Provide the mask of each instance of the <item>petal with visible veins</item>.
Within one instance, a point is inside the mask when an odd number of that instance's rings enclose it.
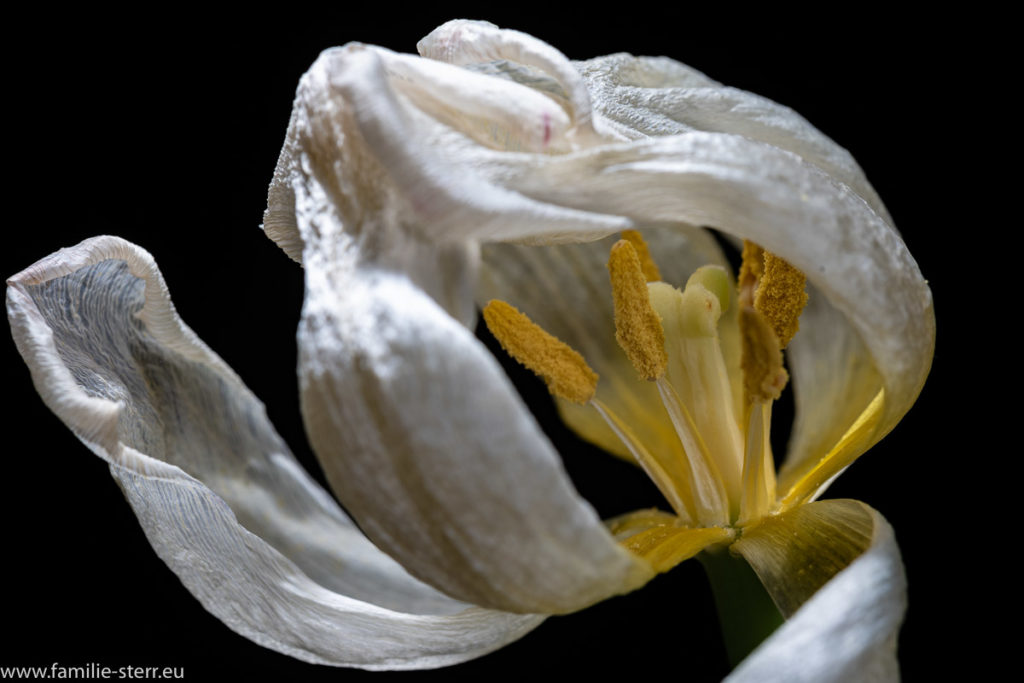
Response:
[[[154,549],[204,607],[237,632],[266,647],[310,662],[376,669],[424,668],[452,664],[479,656],[522,636],[542,621],[542,616],[508,614],[464,605],[414,579],[364,537],[328,495],[304,471],[269,424],[263,406],[230,369],[180,321],[170,301],[165,284],[148,252],[117,238],[101,236],[50,256],[8,280],[8,313],[15,339],[44,401],[94,453],[107,461]]]

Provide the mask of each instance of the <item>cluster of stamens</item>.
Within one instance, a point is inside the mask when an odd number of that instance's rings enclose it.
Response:
[[[682,291],[660,281],[660,273],[639,233],[628,232],[612,247],[608,263],[615,314],[615,339],[639,375],[639,380],[653,383],[682,449],[648,448],[621,417],[598,397],[598,377],[580,354],[530,321],[525,315],[503,301],[491,301],[483,311],[485,322],[507,353],[540,376],[555,396],[593,408],[667,499],[675,514],[675,526],[737,530],[770,514],[776,502],[774,463],[769,442],[771,407],[788,379],[782,360],[782,350],[799,327],[797,320],[806,300],[803,274],[781,259],[751,243],[746,244],[737,288],[724,268],[706,265],[692,274]]]

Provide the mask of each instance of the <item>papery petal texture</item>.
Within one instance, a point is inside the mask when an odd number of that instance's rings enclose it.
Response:
[[[671,61],[616,56],[575,66],[556,50],[526,35],[478,22],[449,22],[419,43],[422,55],[446,62],[427,65],[382,49],[354,44],[324,53],[301,82],[286,144],[272,185],[265,225],[268,234],[307,267],[307,302],[301,336],[304,410],[312,440],[339,495],[372,537],[422,579],[464,599],[506,609],[564,611],[635,584],[638,574],[591,531],[593,513],[578,506],[553,454],[473,337],[454,328],[445,313],[467,327],[472,323],[479,243],[507,240],[535,243],[590,240],[626,228],[673,225],[708,226],[760,243],[805,272],[832,312],[841,317],[854,361],[855,399],[876,379],[885,397],[868,433],[849,450],[859,452],[885,434],[911,405],[927,375],[934,335],[930,291],[883,208],[850,155],[786,107],[720,85]],[[549,586],[527,589],[523,577],[541,575],[510,556],[503,570],[489,536],[512,533],[518,548],[533,532],[516,535],[498,514],[473,514],[474,491],[486,491],[498,510],[524,514],[527,501],[562,501],[537,510],[536,532],[542,518],[568,521],[559,532],[579,542],[535,553],[541,565],[576,567],[584,556],[592,571],[568,594],[557,570],[544,572]],[[829,425],[799,459],[813,469],[820,441],[850,427]],[[510,485],[512,473],[550,492],[531,500]],[[488,415],[504,415],[501,448],[488,441]],[[658,112],[662,122],[647,131],[640,123],[657,118],[628,112]],[[353,482],[384,471],[378,483],[356,487]],[[360,396],[347,401],[338,386]],[[446,496],[431,492],[444,482]]]
[[[418,577],[459,598],[487,606],[518,611],[563,612],[581,608],[606,597],[635,588],[651,577],[650,566],[616,545],[591,507],[575,493],[558,457],[497,364],[474,336],[401,275],[356,267],[324,243],[304,254],[307,294],[299,336],[303,410],[310,439],[339,498],[371,538]],[[342,234],[332,240],[342,254],[350,253]]]
[[[668,136],[642,138],[669,130],[635,131],[633,144],[609,144],[599,136],[570,136],[575,151],[561,155],[510,153],[497,146],[482,146],[423,113],[388,84],[385,68],[347,48],[320,67],[331,76],[319,77],[316,66],[307,80],[308,98],[327,97],[335,110],[352,109],[359,148],[387,170],[388,177],[414,214],[404,218],[409,228],[441,244],[453,239],[542,241],[592,238],[600,233],[647,224],[676,223],[711,226],[763,245],[805,271],[813,284],[849,322],[866,347],[886,389],[885,411],[869,444],[886,434],[916,398],[928,369],[935,335],[930,293],[913,260],[861,172],[849,155],[793,112],[760,98],[724,88],[681,66],[622,57],[592,64],[588,82],[595,101],[608,112],[627,111],[638,100],[677,124]],[[443,49],[424,52],[458,63],[484,58],[525,59],[524,63],[559,86],[575,120],[594,118],[572,113],[591,104],[581,77],[557,51],[545,51],[516,32],[455,22],[430,35]],[[705,131],[723,110],[728,112],[714,133]],[[688,95],[696,96],[693,110],[681,108]],[[651,81],[668,86],[656,93],[645,87]],[[308,155],[317,144],[297,145]]]
[[[320,175],[327,201],[351,234],[367,235],[363,251],[415,275],[416,261],[402,258],[402,242],[412,237],[442,246],[473,240],[494,240],[541,235],[547,240],[577,239],[579,234],[599,236],[631,227],[629,219],[539,201],[509,189],[500,177],[507,135],[499,135],[488,147],[423,110],[417,92],[428,92],[438,79],[452,86],[462,84],[464,98],[448,98],[446,121],[480,115],[472,105],[473,90],[460,67],[434,63],[431,72],[437,79],[411,82],[400,79],[389,50],[356,44],[324,52],[300,82],[289,132],[271,188],[264,224],[267,234],[296,259],[304,237],[295,221],[294,181],[304,175]],[[506,81],[501,106],[520,107],[525,100],[534,101],[535,92],[525,86]],[[546,104],[530,114],[540,122],[553,117]],[[428,281],[417,281],[430,294],[441,295]],[[503,122],[484,119],[500,129]]]
[[[265,227],[286,248],[301,244],[307,291],[299,339],[303,410],[310,439],[337,494],[370,537],[416,576],[461,599],[486,606],[517,611],[566,612],[639,586],[653,574],[649,565],[616,545],[589,505],[575,493],[557,457],[494,360],[464,326],[473,320],[476,245],[457,241],[475,230],[502,232],[540,223],[556,231],[609,232],[628,220],[542,205],[475,173],[467,183],[461,152],[479,146],[423,113],[391,79],[391,55],[356,44],[324,54],[302,80],[288,137],[271,192]],[[461,73],[459,68],[435,63],[438,68]]]
[[[789,617],[817,591],[871,546],[880,516],[867,506],[854,500],[825,500],[795,508],[782,514],[772,516],[745,530],[744,535],[730,547],[732,551],[743,556],[754,570],[784,616]]]
[[[158,554],[208,610],[234,630],[264,646],[310,662],[370,668],[420,668],[453,664],[485,653],[521,636],[540,622],[542,617],[499,613],[462,604],[411,578],[401,567],[370,544],[332,500],[301,468],[268,422],[263,407],[230,369],[178,319],[155,264],[146,252],[118,238],[101,237],[55,254],[8,280],[8,313],[15,339],[44,401],[110,468]]]
[[[518,31],[500,28],[488,22],[463,20],[452,20],[437,28],[417,44],[417,49],[422,56],[456,65],[470,65],[484,63],[505,62],[526,67],[515,80],[528,83],[560,98],[568,109],[578,133],[593,133],[591,101],[586,85],[571,62],[555,48],[532,36]]]
[[[867,350],[886,390],[885,409],[871,444],[890,430],[916,399],[930,367],[935,331],[930,290],[899,234],[854,191],[792,153],[738,136],[697,132],[621,145],[612,145],[558,157],[539,165],[521,163],[506,176],[509,187],[539,200],[626,216],[638,223],[677,221],[712,226],[732,235],[751,240],[780,255],[802,271],[856,331]]]
[[[588,86],[595,110],[627,138],[662,137],[696,131],[713,132],[738,135],[792,152],[821,169],[855,191],[884,219],[891,223],[888,213],[851,154],[819,131],[794,110],[759,95],[718,83],[695,69],[665,57],[637,57],[620,53],[576,63]]]

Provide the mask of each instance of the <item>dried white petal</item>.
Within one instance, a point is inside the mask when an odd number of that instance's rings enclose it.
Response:
[[[146,252],[118,238],[101,237],[55,254],[8,280],[8,313],[15,339],[44,401],[112,470],[156,552],[209,611],[234,630],[260,644],[310,662],[370,668],[423,668],[455,663],[494,650],[538,625],[544,617],[494,612],[462,604],[417,581],[366,540],[330,497],[303,471],[267,421],[263,407],[230,369],[178,319],[155,264]]]
[[[716,227],[732,235],[751,240],[780,255],[806,273],[808,279],[849,322],[869,352],[886,390],[886,405],[872,443],[889,431],[915,401],[930,367],[935,332],[931,293],[916,264],[897,232],[854,191],[792,153],[738,136],[695,132],[596,149],[552,159],[542,165],[522,163],[506,177],[511,188],[547,203],[581,207],[629,217],[637,222],[679,221]]]
[[[495,361],[471,333],[441,310],[432,299],[401,275],[352,267],[337,255],[349,253],[341,236],[335,236],[336,252],[326,245],[305,251],[307,294],[299,336],[303,409],[310,440],[337,495],[372,540],[420,578],[454,596],[481,605],[517,611],[568,612],[638,586],[653,575],[649,566],[617,545],[591,507],[576,494],[558,458]]]

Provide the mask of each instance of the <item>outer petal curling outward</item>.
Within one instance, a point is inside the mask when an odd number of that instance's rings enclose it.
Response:
[[[435,302],[403,276],[354,264],[345,257],[354,250],[341,232],[317,244],[307,237],[305,264],[307,291],[299,337],[301,388],[307,431],[334,489],[368,536],[420,578],[463,600],[504,609],[549,612],[571,611],[640,585],[653,575],[650,566],[617,546],[591,507],[576,495],[558,458],[495,361],[471,333],[443,312]]]
[[[563,95],[577,130],[587,137],[593,135],[591,100],[584,81],[570,61],[557,49],[530,35],[514,30],[502,29],[488,22],[465,20],[452,20],[437,28],[416,45],[421,56],[457,65],[471,65],[499,61],[506,61],[524,66],[535,76],[529,80],[534,88],[543,82],[544,89],[555,95]]]
[[[234,630],[264,646],[310,662],[370,668],[421,668],[452,664],[484,654],[522,635],[542,621],[541,616],[508,614],[466,606],[417,581],[367,541],[331,499],[299,466],[266,419],[264,410],[233,372],[178,319],[155,264],[146,252],[118,238],[101,237],[54,254],[9,280],[8,311],[15,339],[44,401],[111,469],[155,550],[204,606]]]
[[[787,107],[759,95],[724,85],[685,65],[665,57],[637,57],[621,53],[576,63],[591,93],[596,114],[628,138],[661,137],[695,131],[715,132],[738,135],[792,152],[851,188],[867,202],[875,212],[891,223],[888,212],[851,154],[819,131],[798,113]]]
[[[895,230],[848,187],[793,154],[737,136],[696,132],[622,145],[612,145],[532,163],[510,157],[506,161],[519,167],[505,176],[509,187],[544,202],[582,207],[645,222],[683,221],[697,225],[711,225],[733,235],[757,242],[797,266],[844,317],[863,341],[886,390],[884,411],[867,447],[882,437],[897,423],[919,394],[930,365],[935,333],[931,294],[913,258]]]
[[[388,57],[362,45],[326,52],[301,81],[288,136],[271,191],[265,226],[269,235],[289,250],[302,244],[307,290],[299,340],[303,408],[310,439],[338,496],[371,538],[416,576],[463,600],[505,610],[567,612],[640,585],[652,575],[650,566],[616,545],[590,506],[576,495],[557,457],[496,363],[463,325],[472,319],[475,247],[447,239],[440,245],[432,239],[443,224],[452,226],[452,237],[479,226],[500,231],[539,221],[557,231],[606,232],[630,225],[626,219],[546,206],[497,187],[482,175],[464,187],[465,170],[444,160],[466,146],[466,140],[419,110],[389,82]],[[422,153],[424,137],[449,151],[438,156]]]
[[[592,129],[607,141],[670,136],[693,131],[717,132],[741,136],[795,153],[854,190],[886,221],[892,223],[887,211],[851,154],[827,137],[794,110],[756,94],[723,85],[691,67],[665,57],[636,57],[623,52],[573,63],[551,46],[518,31],[501,29],[487,22],[454,19],[434,30],[416,46],[422,56],[454,64],[473,67],[495,60],[505,60],[529,68],[532,78],[507,68],[497,73],[532,86],[559,100],[561,95],[574,114],[577,125]],[[539,78],[544,73],[550,80]]]
[[[398,260],[403,240],[413,237],[439,245],[540,234],[548,240],[562,238],[577,241],[581,234],[593,237],[632,227],[629,219],[537,201],[505,187],[500,178],[505,151],[516,134],[502,119],[483,119],[496,130],[491,145],[482,145],[464,130],[455,130],[447,124],[479,118],[485,112],[471,104],[478,95],[467,80],[459,97],[447,100],[446,123],[427,113],[417,104],[439,80],[449,87],[468,73],[458,67],[437,63],[418,81],[402,80],[390,52],[358,43],[324,52],[300,82],[289,130],[271,188],[264,225],[267,233],[295,259],[305,238],[295,221],[296,209],[293,183],[296,176],[319,175],[323,181],[324,201],[333,205],[349,232],[373,241],[361,248],[401,269],[416,270],[414,259]],[[503,88],[491,88],[490,95],[504,94],[502,102],[487,104],[490,110],[538,102],[535,91],[523,85],[494,78]],[[543,124],[555,117],[546,104],[523,114]],[[549,146],[566,142],[552,137]]]
[[[725,680],[729,683],[806,682],[893,681],[899,678],[896,654],[896,638],[906,605],[906,584],[903,567],[892,529],[878,513],[855,501],[825,501],[814,505],[833,503],[859,505],[869,516],[867,550],[816,593],[763,643]]]
[[[871,545],[880,516],[865,504],[851,500],[826,500],[801,506],[776,516],[769,517],[746,531],[730,549],[746,558],[784,616],[789,617],[816,592]]]

